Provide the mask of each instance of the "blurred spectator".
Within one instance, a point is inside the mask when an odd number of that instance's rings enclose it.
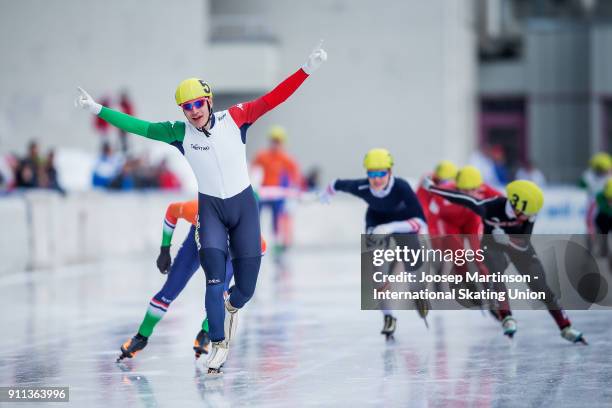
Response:
[[[306,188],[310,191],[318,189],[318,188],[320,181],[320,169],[317,167],[312,167],[307,173],[305,177]]]
[[[109,189],[123,190],[125,191],[130,190],[134,190],[136,187],[136,183],[135,170],[138,165],[138,160],[126,160],[121,167],[119,172],[114,179],[112,179],[109,185]]]
[[[41,178],[44,178],[44,182],[39,186],[55,190],[62,194],[65,194],[65,190],[60,186],[58,178],[58,174],[57,170],[55,166],[55,152],[53,149],[48,152],[46,160],[41,170],[42,176]]]
[[[263,171],[263,179],[258,191],[260,200],[260,211],[267,206],[271,209],[274,238],[274,251],[276,256],[289,247],[292,241],[292,220],[286,205],[286,198],[291,194],[291,190],[303,190],[304,181],[296,161],[285,151],[284,147],[287,137],[285,129],[279,126],[273,126],[269,131],[269,138],[270,144],[268,149],[263,149],[258,152],[252,164],[253,167],[260,167]]]
[[[30,141],[28,148],[28,155],[19,162],[17,169],[17,187],[22,188],[34,188],[39,186],[39,175],[41,164],[40,160],[38,143],[35,141]]]
[[[94,127],[100,137],[102,144],[108,143],[108,133],[110,128],[110,124],[98,116],[94,114]],[[102,106],[106,106],[106,107],[110,106],[110,98],[107,96],[103,96],[99,102]]]
[[[498,145],[494,145],[490,151],[490,155],[493,161],[496,180],[496,185],[506,185],[510,180],[509,173],[508,169],[506,165],[506,161],[505,152],[502,146]]]
[[[134,109],[133,104],[126,89],[121,91],[119,104],[120,106],[120,111],[129,115],[134,115]],[[128,142],[127,133],[118,127],[121,148],[123,153],[127,155],[128,149]]]
[[[122,172],[125,159],[120,155],[114,154],[109,143],[105,142],[102,146],[100,155],[94,167],[92,182],[94,187],[108,188],[116,177]]]
[[[15,186],[15,175],[17,166],[17,162],[15,158],[10,155],[0,155],[0,193],[5,193],[11,191]]]
[[[158,170],[158,180],[159,188],[163,190],[177,190],[181,188],[181,183],[177,176],[168,168],[166,160],[165,159],[161,161]]]
[[[546,184],[546,180],[544,175],[534,164],[531,160],[525,160],[519,168],[516,173],[516,179],[523,180],[528,180],[534,182],[540,186],[544,186]]]

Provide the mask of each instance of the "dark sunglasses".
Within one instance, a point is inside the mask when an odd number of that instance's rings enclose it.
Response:
[[[183,109],[187,111],[191,111],[193,108],[197,109],[201,108],[204,104],[206,100],[205,98],[201,98],[203,99],[194,100],[196,101],[187,102],[181,105],[182,109]]]

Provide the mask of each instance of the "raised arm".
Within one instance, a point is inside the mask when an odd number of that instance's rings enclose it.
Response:
[[[229,108],[229,112],[233,119],[239,128],[253,124],[257,119],[283,102],[296,91],[308,76],[301,67],[299,70],[287,78],[268,93],[259,98],[252,101],[238,104]]]
[[[294,93],[310,74],[316,70],[327,58],[326,52],[320,48],[321,43],[310,55],[306,63],[294,73],[283,81],[272,90],[258,99],[248,102],[238,104],[229,108],[229,112],[236,124],[244,131],[260,117],[286,100]],[[243,131],[243,142],[246,137]]]
[[[166,122],[154,123],[142,120],[121,112],[103,106],[95,102],[91,96],[81,88],[78,88],[79,94],[75,103],[78,106],[98,116],[114,126],[119,128],[127,132],[135,134],[155,140],[162,141],[171,144],[175,142],[184,140],[185,126],[183,122]]]

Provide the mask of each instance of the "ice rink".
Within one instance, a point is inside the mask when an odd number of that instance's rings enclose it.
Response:
[[[70,386],[70,405],[83,407],[228,406],[411,406],[422,407],[583,406],[588,395],[588,406],[608,406],[612,398],[612,334],[610,312],[570,312],[576,327],[584,331],[590,346],[574,345],[562,339],[552,319],[543,311],[516,311],[519,330],[513,341],[504,337],[498,324],[479,311],[431,312],[429,331],[413,311],[398,312],[398,329],[395,342],[387,344],[379,333],[383,320],[379,311],[359,311],[359,250],[291,251],[282,266],[273,263],[270,256],[266,256],[255,297],[241,313],[238,334],[222,376],[210,378],[199,363],[194,363],[192,344],[203,314],[203,273],[198,272],[154,332],[146,349],[127,363],[115,363],[121,343],[136,333],[149,300],[163,284],[164,277],[157,272],[154,262],[156,254],[7,276],[0,279],[0,293],[4,301],[0,357],[0,385]],[[30,404],[1,404],[24,407]]]

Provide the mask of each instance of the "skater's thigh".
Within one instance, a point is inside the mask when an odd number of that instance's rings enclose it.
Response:
[[[178,263],[188,272],[190,277],[197,271],[200,266],[197,244],[195,239],[196,231],[196,227],[192,225],[187,236],[181,246],[174,261],[173,266]]]
[[[208,200],[204,200],[201,198],[199,202],[199,207],[197,227],[196,242],[198,249],[207,248],[215,248],[225,252],[227,248],[227,239],[228,235],[226,226],[220,216],[219,212],[213,203]]]
[[[239,199],[241,201],[233,204],[239,206],[236,217],[236,221],[229,230],[229,242],[231,253],[233,258],[248,258],[261,256],[261,232],[258,214],[258,205],[253,195],[250,191],[249,194],[245,194]]]

